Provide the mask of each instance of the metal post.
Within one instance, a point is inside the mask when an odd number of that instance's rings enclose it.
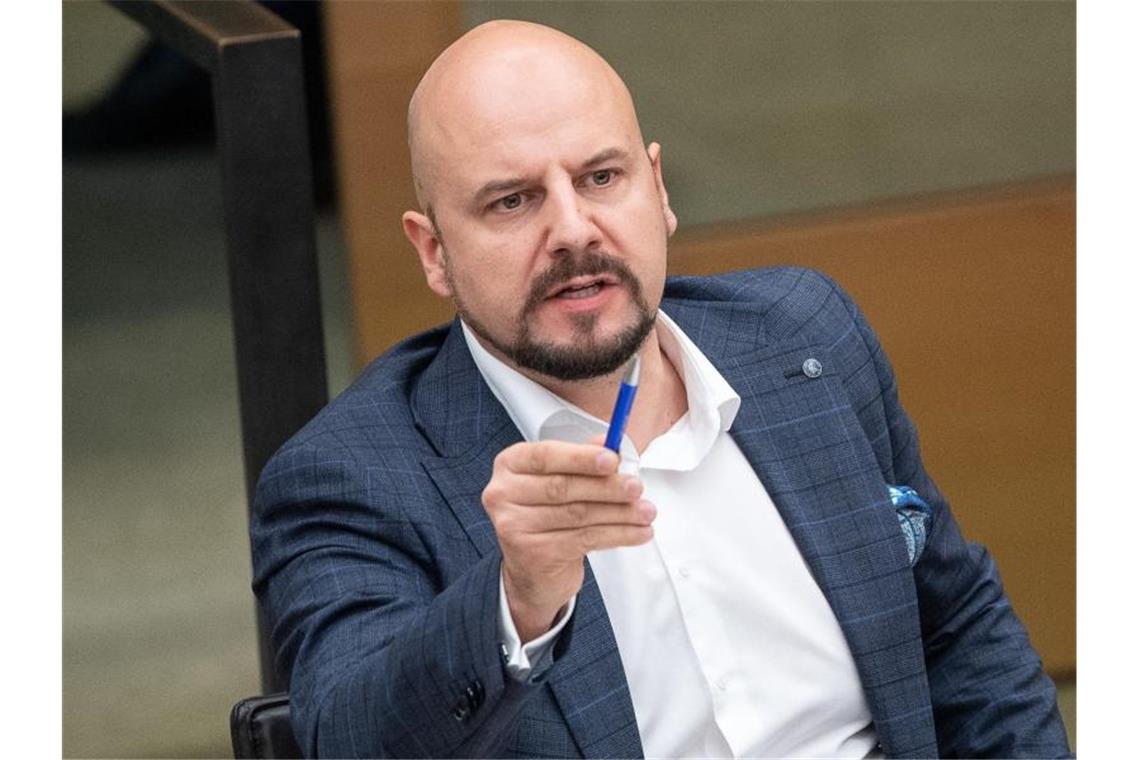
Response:
[[[327,402],[328,397],[317,269],[313,189],[305,100],[300,32],[254,2],[173,1],[124,2],[120,0],[111,3],[176,50],[211,72],[218,150],[222,173],[226,241],[239,392],[247,500],[251,506],[256,481],[268,458]],[[258,614],[262,690],[266,693],[282,691],[288,686],[277,672],[261,609]]]

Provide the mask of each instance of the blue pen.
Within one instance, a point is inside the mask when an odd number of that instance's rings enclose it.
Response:
[[[640,358],[636,353],[627,366],[621,384],[605,442],[605,447],[620,455],[620,447],[639,382]]]

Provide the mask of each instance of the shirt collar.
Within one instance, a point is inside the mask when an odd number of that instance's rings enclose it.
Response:
[[[466,323],[461,320],[464,337],[477,368],[526,441],[554,439],[582,442],[599,433],[604,433],[608,424],[561,398],[492,355],[476,338]],[[739,409],[740,397],[700,350],[665,312],[659,308],[655,327],[661,348],[673,365],[680,370],[687,394],[689,424],[697,438],[706,440],[709,448],[716,435],[729,429]]]
[[[741,402],[740,397],[703,353],[666,313],[659,309],[657,321],[658,339],[664,352],[674,366],[681,369],[691,417],[695,428],[699,430],[707,428],[711,433],[728,432],[739,410]]]

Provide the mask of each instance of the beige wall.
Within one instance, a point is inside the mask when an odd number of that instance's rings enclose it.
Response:
[[[146,42],[147,34],[142,28],[107,3],[75,0],[62,3],[62,50],[63,56],[62,79],[63,105],[65,110],[77,109],[90,105],[111,86],[115,79]]]
[[[550,24],[586,41],[613,63],[633,93],[646,139],[663,144],[666,181],[682,226],[858,203],[880,198],[990,184],[1075,171],[1075,3],[1066,2],[823,2],[667,2],[567,3],[473,2],[465,4],[467,26],[496,17],[522,18]]]
[[[349,3],[329,3],[325,11],[332,112],[339,167],[340,213],[348,249],[356,322],[355,354],[360,366],[402,338],[450,318],[450,305],[430,296],[413,251],[403,235],[399,215],[416,204],[407,148],[406,106],[416,84],[435,56],[462,32],[462,4],[450,2],[418,3]]]

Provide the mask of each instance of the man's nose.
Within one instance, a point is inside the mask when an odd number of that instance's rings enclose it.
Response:
[[[585,251],[601,245],[601,233],[595,222],[590,203],[580,195],[572,184],[568,184],[551,191],[548,197],[549,231],[548,248],[552,254],[571,254]]]

